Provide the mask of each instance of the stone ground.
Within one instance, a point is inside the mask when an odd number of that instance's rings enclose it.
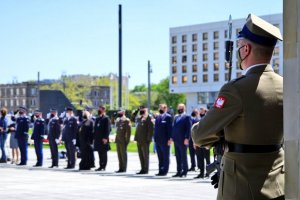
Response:
[[[138,175],[134,174],[140,169],[139,159],[137,153],[129,153],[128,162],[128,169],[127,173],[119,174],[113,172],[118,169],[118,162],[116,152],[109,152],[107,170],[104,172],[87,171],[71,170],[64,170],[66,163],[65,159],[60,159],[60,167],[57,169],[47,169],[51,164],[49,149],[44,149],[44,167],[40,168],[36,168],[30,167],[36,163],[34,149],[29,149],[29,159],[28,166],[19,166],[8,164],[0,164],[0,199],[5,200],[18,199],[16,200],[54,199],[58,200],[95,199],[107,200],[128,199],[151,200],[156,199],[165,200],[190,199],[209,200],[216,199],[217,190],[213,189],[210,183],[210,179],[192,179],[200,172],[190,172],[186,178],[170,178],[176,171],[176,164],[175,157],[171,156],[170,172],[167,177],[156,177],[153,175],[157,173],[157,156],[151,153],[150,160],[150,171],[149,175]],[[78,158],[77,163],[77,167],[80,160]],[[96,160],[96,166],[98,166],[98,160]]]

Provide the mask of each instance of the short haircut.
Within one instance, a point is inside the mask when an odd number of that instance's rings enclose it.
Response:
[[[101,105],[101,106],[98,107],[102,109],[105,111],[106,109],[106,107]]]

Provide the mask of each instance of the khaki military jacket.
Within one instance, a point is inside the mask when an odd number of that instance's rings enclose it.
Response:
[[[283,141],[283,78],[275,73],[270,65],[261,65],[251,68],[245,75],[226,84],[220,90],[219,95],[213,107],[200,122],[194,125],[192,129],[192,136],[195,144],[209,147],[219,140],[219,135],[220,131],[224,130],[226,141],[239,144],[258,145],[266,145],[281,144]],[[221,166],[222,170],[219,183],[218,199],[242,200],[252,200],[269,199],[284,195],[284,153],[282,149],[280,151],[269,153],[240,153],[226,152],[223,157]]]
[[[129,119],[125,117],[120,117],[122,118],[117,118],[116,123],[116,135],[115,142],[117,143],[128,144],[130,142],[131,130],[131,123]]]

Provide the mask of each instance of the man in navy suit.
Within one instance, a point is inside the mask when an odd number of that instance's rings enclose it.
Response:
[[[160,113],[157,117],[155,121],[155,126],[154,139],[156,144],[156,148],[158,157],[159,165],[159,173],[155,175],[157,176],[163,176],[167,175],[169,168],[170,147],[171,143],[172,129],[172,119],[171,115],[167,113],[167,105],[165,104],[160,104],[159,107],[159,113]]]
[[[172,177],[186,177],[188,171],[187,150],[187,149],[189,145],[189,141],[191,134],[191,128],[192,124],[191,117],[186,114],[185,111],[185,105],[183,104],[179,104],[178,107],[178,115],[176,115],[174,120],[172,132],[172,138],[174,142],[175,148],[175,153],[177,165],[177,173]]]
[[[189,143],[189,149],[191,164],[191,168],[187,171],[195,171],[196,163],[196,158],[195,160],[196,154],[193,141],[192,138],[190,138]],[[193,110],[191,114],[192,125],[200,121],[199,112],[197,108]],[[197,163],[198,165],[200,164],[198,163]],[[198,159],[197,160],[198,162]]]
[[[43,164],[43,141],[45,134],[45,121],[42,117],[42,113],[38,110],[37,109],[32,117],[32,121],[30,122],[34,123],[33,133],[31,137],[32,140],[34,140],[34,146],[37,158],[37,162],[35,166],[34,164],[34,167],[41,167]]]

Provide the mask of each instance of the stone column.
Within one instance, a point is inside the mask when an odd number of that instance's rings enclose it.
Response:
[[[286,172],[285,179],[285,183],[286,199],[291,200],[300,199],[300,162],[299,164],[300,156],[300,85],[300,0],[283,0],[283,13],[284,53],[284,60],[283,64],[284,76],[284,126],[285,148],[285,168]]]

